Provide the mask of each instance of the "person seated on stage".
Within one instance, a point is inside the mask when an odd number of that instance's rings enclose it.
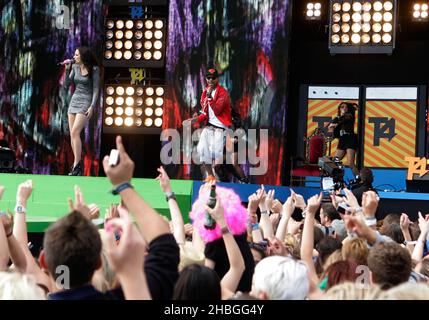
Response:
[[[338,114],[329,125],[328,128],[329,132],[333,132],[334,137],[338,139],[338,144],[335,156],[342,160],[346,154],[347,156],[347,161],[348,165],[352,170],[355,175],[359,174],[355,165],[355,161],[356,153],[358,149],[358,137],[354,130],[355,119],[355,115],[357,108],[357,104],[353,103],[345,102],[341,102],[338,108]]]
[[[369,191],[371,190],[376,192],[377,193],[372,184],[374,180],[373,173],[371,169],[365,167],[361,169],[359,173],[360,183],[351,189],[352,192],[356,198],[360,206],[361,204],[362,206],[362,196],[364,192]]]

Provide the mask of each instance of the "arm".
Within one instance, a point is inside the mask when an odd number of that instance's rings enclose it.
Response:
[[[427,235],[429,231],[429,221],[426,221],[422,215],[421,212],[418,212],[419,218],[418,217],[419,223],[419,225],[421,232],[417,240],[417,244],[416,244],[412,253],[412,259],[418,262],[422,260]]]
[[[180,244],[184,244],[186,239],[185,234],[184,223],[183,218],[176,200],[171,197],[168,201],[170,211],[171,219],[173,226],[173,233],[177,243]],[[172,192],[172,190],[169,177],[162,166],[157,169],[160,175],[155,179],[159,180],[162,191],[166,194]]]
[[[412,256],[414,245],[408,242],[412,241],[411,235],[409,229],[410,221],[408,217],[409,216],[404,213],[402,213],[400,219],[400,225],[401,231],[407,244],[406,245],[407,250],[409,251]]]
[[[220,228],[227,230],[223,234],[223,238],[225,245],[229,263],[230,267],[228,271],[224,276],[221,281],[221,287],[231,292],[231,294],[235,292],[245,269],[244,260],[242,256],[241,252],[234,238],[228,229],[224,216],[224,210],[221,203],[219,198],[217,198],[216,207],[212,209],[206,205],[206,209],[219,225]]]
[[[266,202],[270,203],[271,202],[272,204],[274,194],[274,190],[270,190],[266,196],[265,195],[265,191],[264,189],[260,189],[263,194],[262,198],[259,204],[260,211],[261,213],[260,222],[259,224],[262,231],[264,235],[264,238],[268,239],[272,239],[274,237],[274,233],[272,223],[269,217],[269,213],[268,208],[270,207]]]
[[[68,89],[72,81],[74,81],[74,74],[75,76],[73,65],[70,66],[66,65],[66,75],[64,83],[65,88]]]
[[[93,108],[97,105],[99,95],[100,87],[100,71],[99,67],[93,67],[93,90],[92,101],[90,107]]]
[[[5,229],[3,226],[3,223],[1,223],[0,228],[0,271],[7,271],[8,268],[9,258],[10,257],[8,243],[6,234]],[[1,216],[1,219],[3,219],[3,216]]]
[[[27,261],[25,253],[24,255],[24,250],[23,248],[14,236],[13,234],[7,238],[9,247],[10,257],[14,265],[17,270],[23,273],[25,273],[27,269]]]
[[[162,235],[170,233],[169,225],[158,213],[143,200],[133,188],[127,188],[119,192],[123,202],[129,211],[134,214],[139,227],[145,237],[146,242],[150,243],[156,238]],[[103,165],[106,175],[114,186],[118,186],[124,183],[131,181],[134,168],[134,163],[127,154],[123,145],[121,137],[119,135],[116,139],[116,145],[119,152],[120,161],[118,165],[114,167],[109,166],[109,156],[105,156],[103,160]]]
[[[294,205],[291,195],[284,204],[283,209],[283,213],[278,226],[276,234],[276,238],[277,238],[282,241],[285,239],[287,228],[288,223],[294,210]]]

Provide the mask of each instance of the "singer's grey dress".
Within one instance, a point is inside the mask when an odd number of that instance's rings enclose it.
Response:
[[[70,84],[72,80],[75,85],[75,90],[70,101],[68,110],[68,114],[75,114],[79,113],[84,114],[91,106],[94,109],[97,103],[99,94],[100,86],[100,69],[96,66],[93,67],[92,79],[89,78],[89,74],[84,76],[81,74],[81,70],[79,65],[73,63],[70,73],[66,74],[66,78],[65,83],[66,89]]]

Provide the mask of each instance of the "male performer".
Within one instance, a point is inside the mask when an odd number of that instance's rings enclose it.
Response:
[[[215,169],[223,163],[223,155],[225,140],[224,133],[224,129],[228,129],[232,125],[231,110],[231,102],[227,90],[223,87],[219,85],[219,75],[216,69],[212,68],[207,70],[206,76],[207,86],[201,96],[200,102],[202,110],[199,115],[191,119],[191,123],[202,123],[204,127],[197,148],[203,168],[203,173],[206,177],[207,182],[216,180],[212,166],[215,163]]]

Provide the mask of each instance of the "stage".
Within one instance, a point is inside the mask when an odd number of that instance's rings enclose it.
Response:
[[[105,177],[80,177],[53,175],[0,174],[0,184],[5,186],[6,190],[1,201],[1,210],[9,209],[13,211],[15,204],[16,190],[18,185],[28,179],[33,179],[33,192],[27,204],[27,215],[28,231],[32,233],[41,233],[52,223],[69,212],[67,197],[74,197],[74,185],[79,185],[82,190],[86,204],[95,203],[101,208],[101,218],[106,210],[111,203],[119,203],[119,197],[110,194],[111,184]],[[429,194],[425,193],[393,192],[386,192],[380,191],[379,195],[381,199],[377,218],[382,219],[386,214],[407,212],[412,220],[416,220],[418,211],[424,213],[429,212]],[[168,205],[156,179],[143,179],[135,178],[132,182],[139,194],[154,208],[160,213],[169,217]],[[189,180],[170,180],[185,222],[189,222],[188,214],[197,196],[202,182]],[[219,183],[218,185],[233,189],[240,197],[243,203],[247,203],[248,196],[254,192],[261,186],[254,184]],[[275,198],[284,202],[290,194],[290,186],[275,186],[265,185],[266,190],[275,189]],[[320,188],[293,187],[294,191],[303,195],[305,199],[320,192]]]

